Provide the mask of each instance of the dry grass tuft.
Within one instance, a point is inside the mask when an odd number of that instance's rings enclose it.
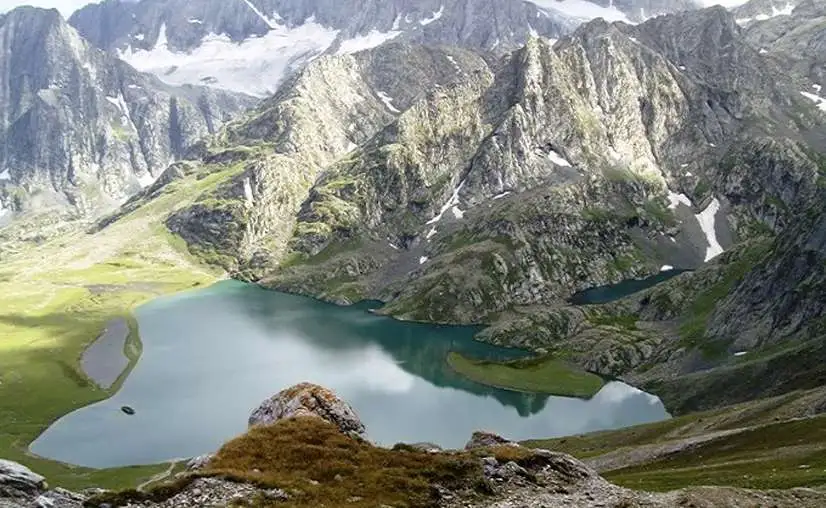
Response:
[[[461,489],[482,485],[482,473],[479,461],[467,453],[435,454],[410,450],[388,450],[344,435],[334,426],[318,418],[298,418],[281,421],[273,425],[252,428],[248,433],[227,443],[218,453],[210,465],[209,473],[234,477],[265,487],[283,489],[292,495],[291,500],[278,506],[330,506],[373,507],[381,505],[411,507],[432,507],[438,499],[433,484],[450,489]]]

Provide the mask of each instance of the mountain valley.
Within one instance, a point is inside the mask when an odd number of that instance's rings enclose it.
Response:
[[[390,2],[265,0],[106,1],[81,8],[66,21],[54,10],[20,7],[0,16],[3,126],[0,200],[0,457],[24,464],[75,494],[7,482],[21,471],[0,461],[0,507],[38,506],[40,496],[60,506],[224,506],[238,490],[250,506],[377,506],[735,506],[822,506],[826,361],[826,1],[751,2],[728,9],[685,1],[394,0]],[[581,431],[533,433],[519,446],[494,440],[477,452],[430,451],[377,442],[382,425],[368,424],[368,443],[298,418],[251,430],[225,446],[205,469],[186,472],[183,461],[106,469],[83,469],[32,455],[29,445],[87,409],[134,403],[141,373],[163,350],[143,315],[164,297],[200,301],[222,284],[339,307],[356,323],[333,321],[339,309],[322,311],[341,331],[319,331],[334,353],[315,381],[341,392],[367,423],[375,416],[359,391],[341,380],[354,375],[369,393],[386,391],[413,412],[410,379],[426,380],[430,389],[477,392],[537,423],[549,396],[631,401],[611,388],[626,385],[639,401],[661,401],[667,417],[599,424],[585,418]],[[99,387],[78,364],[90,344],[116,319],[126,320],[125,367],[110,388]],[[304,483],[275,455],[255,456],[246,447],[265,437],[297,457],[315,441],[349,450],[344,458],[319,445],[318,472]],[[298,308],[241,297],[214,308],[274,316],[249,327],[283,337]],[[223,333],[239,352],[254,333],[203,318],[202,328],[174,325],[175,334],[197,329],[203,349],[200,364],[224,371],[207,360],[210,333]],[[399,326],[364,350],[364,372],[343,368],[355,359],[349,336],[372,337],[368,322]],[[430,343],[429,332],[467,328],[478,345]],[[396,483],[373,471],[372,460],[388,461],[415,481]],[[525,439],[516,425],[498,430],[507,439]],[[473,357],[505,346],[517,356]],[[151,402],[141,402],[135,422],[152,413]],[[355,486],[364,481],[386,486],[381,492]],[[429,420],[451,413],[433,404]],[[182,379],[173,385],[195,401]],[[354,491],[341,498],[336,481]],[[206,505],[198,492],[217,496]]]

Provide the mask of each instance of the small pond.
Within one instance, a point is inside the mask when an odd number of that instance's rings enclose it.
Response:
[[[561,436],[626,426],[669,418],[658,398],[617,382],[608,383],[593,399],[586,400],[493,389],[470,381],[451,371],[444,358],[450,350],[478,358],[509,359],[524,353],[476,342],[472,338],[478,329],[406,323],[368,313],[368,306],[340,307],[297,296],[273,292],[235,281],[225,281],[208,288],[157,299],[136,310],[144,353],[118,393],[107,400],[63,416],[31,445],[32,452],[48,458],[89,467],[109,467],[155,463],[213,452],[225,441],[244,431],[249,413],[264,399],[297,382],[310,381],[333,389],[354,407],[367,426],[369,438],[385,446],[400,442],[433,442],[446,447],[462,447],[474,430],[488,430],[515,439]],[[136,410],[130,417],[121,410],[124,405]]]

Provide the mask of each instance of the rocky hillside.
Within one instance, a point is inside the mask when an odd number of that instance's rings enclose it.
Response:
[[[363,438],[364,426],[350,406],[323,387],[305,383],[282,391],[253,411],[248,432],[223,446],[217,453],[190,460],[187,471],[166,482],[140,490],[118,492],[90,491],[78,494],[59,489],[49,490],[43,477],[15,463],[0,460],[0,505],[8,508],[104,506],[191,508],[207,506],[300,506],[315,505],[364,507],[385,506],[440,507],[543,507],[642,506],[649,507],[698,506],[709,507],[742,506],[815,507],[825,503],[824,493],[809,489],[781,491],[759,491],[730,488],[692,488],[661,493],[640,492],[612,484],[587,465],[569,455],[540,448],[529,448],[489,433],[474,432],[464,450],[442,450],[432,444],[399,444],[390,449],[376,447]],[[695,437],[696,444],[726,440],[710,434]],[[764,432],[759,429],[735,429],[728,434]],[[673,456],[691,455],[680,449]],[[563,442],[551,444],[572,447]],[[655,436],[660,429],[650,429]]]
[[[191,250],[206,259],[222,264],[236,272],[243,268],[254,272],[283,257],[296,223],[296,215],[318,175],[328,166],[369,140],[428,90],[457,83],[486,69],[486,61],[476,54],[458,49],[438,49],[392,43],[379,51],[321,58],[284,85],[275,96],[265,102],[244,121],[230,124],[212,147],[203,146],[201,160],[171,168],[159,182],[131,201],[121,213],[125,213],[150,203],[185,172],[225,172],[232,175],[229,181],[204,193],[195,205],[176,212],[167,219],[167,226],[189,242]],[[118,214],[103,223],[117,219]]]
[[[433,92],[401,114],[398,120],[353,154],[325,171],[302,206],[292,246],[295,253],[266,282],[275,287],[347,302],[367,296],[391,302],[384,311],[411,319],[451,322],[487,322],[513,306],[558,303],[582,289],[658,272],[665,265],[691,269],[714,257],[736,239],[751,236],[754,230],[781,229],[791,218],[787,211],[810,201],[817,184],[819,170],[800,138],[809,132],[822,132],[824,118],[772,62],[746,43],[731,15],[720,7],[652,20],[637,27],[593,21],[554,45],[538,39],[489,68],[471,83]]]
[[[53,10],[20,7],[0,17],[0,81],[0,155],[0,216],[14,212],[37,211],[53,208],[70,209],[81,214],[96,214],[123,202],[127,197],[150,184],[174,160],[183,156],[195,141],[217,130],[228,120],[252,103],[248,97],[197,87],[172,88],[89,45]]]
[[[745,37],[762,52],[773,58],[791,73],[808,79],[808,82],[803,82],[802,91],[808,93],[812,100],[820,103],[822,109],[826,110],[826,92],[821,91],[826,84],[826,3],[816,0],[799,1],[792,10],[793,3],[789,3],[783,14],[760,20],[756,18],[746,25]],[[738,11],[738,16],[743,15]],[[743,7],[749,6],[751,2]]]

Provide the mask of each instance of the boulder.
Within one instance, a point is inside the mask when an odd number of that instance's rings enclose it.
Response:
[[[329,389],[310,383],[301,383],[282,391],[262,403],[252,414],[249,419],[249,426],[270,425],[280,420],[305,416],[321,418],[335,425],[344,433],[352,435],[362,436],[366,430],[364,425],[350,405],[345,402]]]
[[[38,494],[46,488],[45,478],[33,472],[26,467],[20,464],[6,460],[0,459],[0,497],[6,496],[10,497],[17,496],[30,496]]]
[[[477,431],[472,434],[470,441],[466,444],[465,449],[468,450],[504,445],[515,446],[519,446],[518,444],[492,433],[480,431]]]
[[[599,476],[596,471],[578,459],[570,455],[564,453],[551,451],[544,449],[533,449],[532,452],[535,458],[539,460],[543,467],[548,471],[571,482],[578,482],[590,478],[594,478]]]
[[[188,461],[186,467],[186,471],[197,471],[203,469],[207,467],[214,456],[214,454],[205,454],[193,458]]]
[[[82,508],[85,496],[62,489],[47,490],[47,485],[43,476],[36,474],[26,467],[20,464],[6,460],[0,459],[0,508]]]

